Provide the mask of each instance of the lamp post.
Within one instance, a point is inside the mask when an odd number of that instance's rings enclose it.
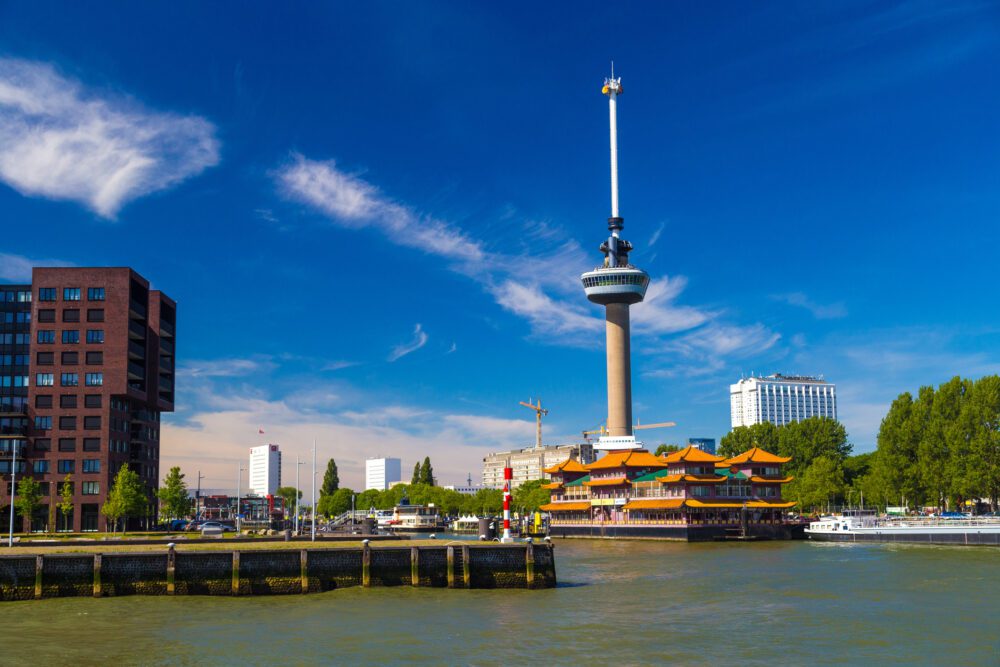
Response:
[[[240,517],[241,481],[242,473],[245,469],[241,462],[238,466],[238,481],[237,486],[236,509],[236,515],[235,520],[237,533],[239,533],[241,528]]]
[[[294,520],[294,531],[297,535],[299,531],[299,498],[301,494],[299,478],[299,466],[304,465],[304,462],[300,462],[298,455],[296,458],[296,479],[294,503],[294,509],[295,513]]]
[[[205,476],[201,474],[200,470],[197,470],[197,486],[195,502],[195,519],[200,518],[201,511],[200,494],[200,487],[201,481]]]
[[[13,543],[14,521],[14,500],[16,489],[16,482],[17,444],[16,441],[12,443],[12,452],[13,454],[11,472],[10,512],[9,531],[8,547],[12,549]]]
[[[316,481],[316,441],[314,437],[313,443],[312,456],[312,484],[311,503],[312,507],[311,536],[311,540],[315,542],[316,536],[316,505],[315,501]]]

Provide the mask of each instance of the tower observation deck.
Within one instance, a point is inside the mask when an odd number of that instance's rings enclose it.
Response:
[[[650,279],[646,272],[630,264],[628,256],[633,246],[620,235],[624,227],[623,219],[619,214],[617,140],[617,97],[622,94],[621,78],[615,78],[612,71],[612,78],[606,78],[601,92],[609,97],[609,108],[611,181],[611,216],[608,220],[609,237],[599,247],[604,256],[603,265],[580,275],[588,300],[606,307],[606,336],[608,411],[607,425],[609,436],[601,438],[599,446],[608,449],[624,449],[641,446],[633,437],[632,415],[630,352],[630,320],[629,305],[643,301]]]

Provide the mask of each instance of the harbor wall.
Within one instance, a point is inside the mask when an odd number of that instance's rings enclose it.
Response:
[[[538,589],[556,586],[554,553],[551,544],[469,545],[370,548],[366,547],[298,550],[293,549],[196,552],[168,550],[158,552],[0,556],[0,601],[79,596],[163,595],[265,595],[315,593],[353,586],[403,586],[465,588],[515,588]]]

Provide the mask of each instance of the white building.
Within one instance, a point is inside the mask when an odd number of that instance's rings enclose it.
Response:
[[[837,419],[836,386],[825,381],[820,377],[774,375],[745,378],[730,386],[731,404],[731,423],[733,428],[765,422],[769,422],[779,426],[817,416]]]
[[[281,485],[281,453],[277,444],[269,444],[250,448],[249,471],[249,493],[263,496],[275,494]]]
[[[447,485],[442,488],[450,490],[466,495],[475,495],[480,490],[484,488],[482,485]]]
[[[547,478],[543,470],[571,458],[578,460],[584,465],[594,461],[594,446],[588,443],[580,444],[551,445],[539,447],[532,447],[488,454],[483,460],[482,484],[484,488],[502,489],[504,485],[503,469],[509,462],[513,475],[511,489],[515,488],[525,482],[538,479]]]
[[[365,490],[373,489],[380,490],[386,490],[394,483],[401,481],[401,460],[397,458],[370,458],[366,460],[365,473]]]

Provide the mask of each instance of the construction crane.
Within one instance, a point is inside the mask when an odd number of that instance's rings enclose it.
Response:
[[[536,448],[542,448],[542,417],[548,414],[549,410],[541,408],[541,401],[539,397],[537,404],[532,404],[530,397],[528,402],[519,401],[519,404],[529,408],[536,412]]]
[[[676,426],[676,422],[670,421],[662,422],[650,424],[641,424],[637,422],[633,427],[633,431],[638,430],[658,428],[666,428]],[[592,440],[591,436],[594,435],[603,436],[608,434],[608,430],[605,425],[602,424],[597,430],[584,430],[582,433],[585,440],[589,442]]]

